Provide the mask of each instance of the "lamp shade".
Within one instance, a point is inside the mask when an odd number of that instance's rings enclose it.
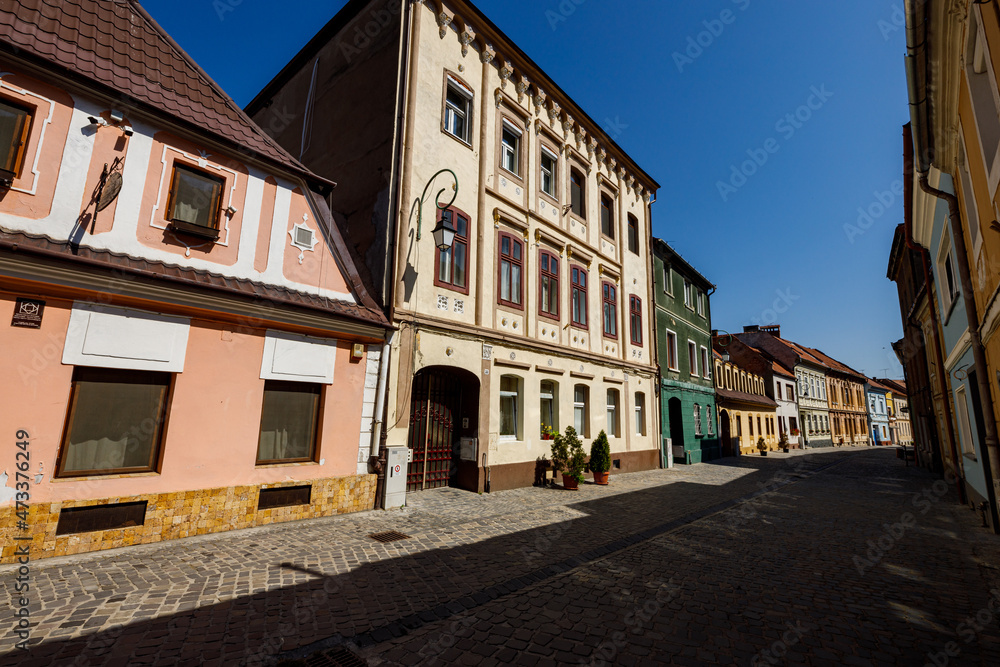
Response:
[[[453,244],[455,236],[455,229],[449,224],[445,224],[445,220],[441,219],[432,231],[433,238],[437,248],[443,251],[450,249]]]

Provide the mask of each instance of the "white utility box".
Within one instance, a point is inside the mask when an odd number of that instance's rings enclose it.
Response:
[[[409,447],[387,447],[387,467],[385,479],[385,500],[384,505],[385,509],[397,508],[405,505],[407,480],[408,464],[411,455]]]

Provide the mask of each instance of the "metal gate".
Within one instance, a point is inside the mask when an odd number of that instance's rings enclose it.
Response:
[[[409,466],[407,478],[407,492],[448,486],[452,473],[453,450],[455,439],[455,415],[459,409],[461,380],[445,372],[433,370],[419,372],[413,381],[408,447],[413,451],[413,459]]]

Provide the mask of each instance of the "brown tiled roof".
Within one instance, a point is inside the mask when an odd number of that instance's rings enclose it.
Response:
[[[787,370],[776,361],[772,361],[772,370],[775,374],[780,375],[787,378],[795,379],[795,374]]]
[[[134,105],[173,116],[197,131],[207,132],[320,182],[327,182],[312,174],[249,119],[238,106],[166,33],[135,0],[8,0],[0,4],[0,39],[31,55],[62,68],[69,73],[103,85],[121,94],[123,111]]]
[[[744,392],[719,388],[716,392],[720,399],[736,402],[747,403],[773,408],[777,408],[777,403],[768,397]]]
[[[184,284],[189,287],[232,293],[277,304],[316,310],[379,326],[388,326],[387,318],[380,310],[356,303],[334,299],[244,279],[229,277],[203,270],[198,270],[69,243],[54,241],[47,237],[0,230],[0,247],[30,254],[38,254],[79,263],[99,266],[149,278]]]
[[[841,373],[853,376],[858,379],[863,381],[867,381],[867,377],[843,363],[836,360],[819,350],[811,348],[806,348],[812,355],[820,359],[830,368]]]

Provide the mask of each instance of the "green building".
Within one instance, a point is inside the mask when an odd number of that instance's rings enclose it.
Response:
[[[712,375],[712,347],[709,297],[716,287],[691,266],[665,242],[654,238],[652,243],[657,347],[660,375],[659,386],[662,436],[661,461],[666,468],[676,462],[688,464],[712,460],[721,456],[715,391]]]

